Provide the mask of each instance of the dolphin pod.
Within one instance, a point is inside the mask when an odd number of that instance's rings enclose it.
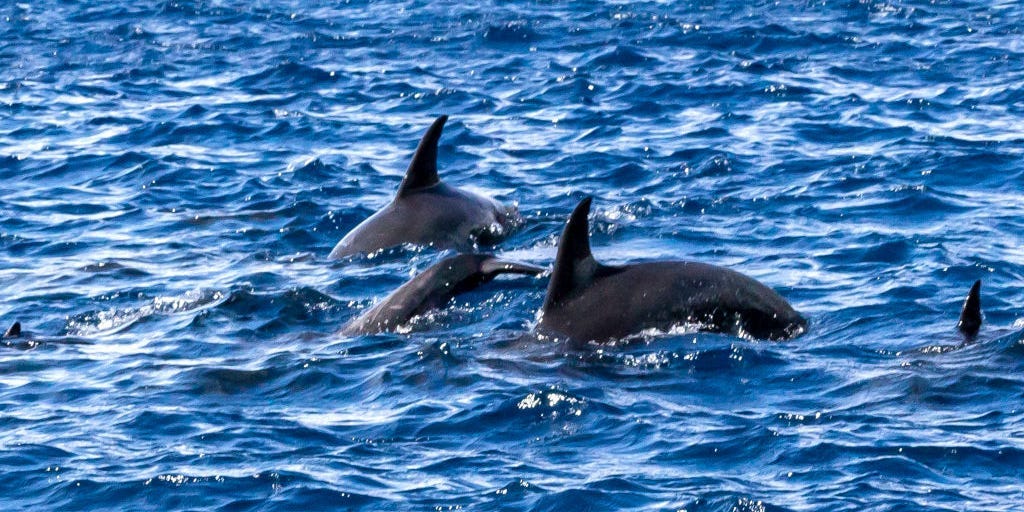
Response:
[[[805,333],[809,322],[775,291],[747,275],[726,268],[693,261],[652,261],[615,266],[598,263],[590,249],[588,216],[592,200],[588,196],[575,207],[561,234],[544,301],[539,312],[535,332],[569,341],[577,346],[612,341],[652,331],[665,331],[681,325],[704,331],[727,333],[752,339],[787,340]],[[461,251],[434,264],[344,326],[340,332],[347,336],[399,330],[416,316],[445,305],[453,297],[476,288],[502,274],[541,275],[545,268],[483,254],[468,253],[479,243],[498,239],[522,221],[515,207],[442,183],[437,172],[438,143],[448,116],[442,115],[425,131],[393,201],[347,233],[329,253],[332,260],[408,244]],[[979,280],[974,283],[964,302],[956,328],[969,343],[976,337],[982,324]],[[13,324],[1,337],[9,340],[23,337],[20,321]]]
[[[437,168],[438,144],[447,116],[443,115],[436,119],[423,136],[413,156],[412,160],[392,202],[362,222],[340,240],[329,255],[332,260],[359,254],[366,254],[403,244],[412,244],[443,249],[471,250],[477,242],[489,243],[501,238],[521,220],[515,206],[506,206],[492,199],[447,185],[439,179]]]
[[[542,267],[501,259],[489,254],[458,254],[444,259],[430,267],[397,289],[379,303],[348,323],[341,331],[346,335],[369,334],[393,330],[407,323],[411,318],[441,306],[457,294],[472,290],[502,274],[540,275],[546,270]]]
[[[440,261],[397,289],[379,303],[348,323],[340,333],[349,336],[393,331],[401,327],[414,317],[442,306],[454,296],[474,289],[492,280],[500,274],[518,274],[538,276],[545,271],[542,267],[501,259],[489,254],[457,254]],[[975,339],[983,322],[980,301],[981,280],[976,280],[965,299],[956,327],[968,343]],[[23,334],[21,323],[16,320],[0,338],[6,340],[21,338]],[[31,342],[25,348],[33,348],[37,343]],[[544,313],[548,305],[546,299],[545,304]]]
[[[694,324],[699,330],[729,333],[760,339],[782,340],[794,337],[806,331],[807,322],[786,300],[760,282],[732,270],[702,263],[683,261],[661,261],[612,266],[602,264],[593,257],[590,248],[587,217],[592,202],[589,197],[580,202],[571,214],[559,241],[557,254],[537,328],[541,333],[568,338],[576,343],[592,341],[603,342],[626,337],[650,329],[665,330],[681,324]]]
[[[577,344],[612,341],[652,330],[666,330],[680,325],[756,339],[787,340],[806,332],[809,322],[775,291],[747,275],[722,267],[691,261],[654,261],[615,266],[601,264],[591,254],[587,219],[592,199],[580,201],[563,230],[550,280],[535,330],[539,333],[567,339]],[[437,173],[438,144],[447,116],[442,115],[425,131],[393,201],[345,235],[329,255],[333,259],[368,253],[407,243],[446,249],[472,250],[476,242],[492,234],[497,239],[521,221],[516,210],[491,199],[444,184]],[[451,298],[493,279],[500,273],[539,275],[541,268],[484,254],[457,254],[434,265],[391,293],[388,297],[347,323],[340,332],[346,336],[398,330],[415,316],[444,305]],[[964,305],[956,328],[969,340],[976,336],[982,324],[979,281],[973,285]]]

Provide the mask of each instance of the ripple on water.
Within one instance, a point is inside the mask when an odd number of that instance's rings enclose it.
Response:
[[[21,321],[26,335],[0,342],[0,493],[8,509],[282,510],[308,509],[708,510],[1008,510],[1021,503],[1021,275],[1021,105],[1024,76],[1018,4],[861,2],[761,5],[740,2],[631,4],[357,3],[327,6],[292,0],[256,5],[235,1],[94,2],[89,5],[40,0],[0,6],[5,60],[0,76],[0,326]],[[392,199],[423,129],[439,114],[451,115],[437,162],[444,180],[518,204],[525,225],[487,250],[540,265],[550,265],[567,213],[584,194],[598,198],[591,244],[610,262],[678,258],[729,266],[770,284],[811,319],[808,332],[794,341],[771,343],[697,332],[692,324],[582,351],[528,334],[543,301],[547,279],[500,278],[410,322],[404,332],[346,338],[339,327],[444,254],[412,245],[333,262],[326,257],[337,240]],[[965,341],[954,328],[963,294],[982,278],[985,323],[978,338]]]

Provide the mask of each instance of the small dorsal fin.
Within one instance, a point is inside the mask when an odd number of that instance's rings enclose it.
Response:
[[[440,182],[437,170],[438,142],[448,117],[444,114],[436,119],[423,136],[414,155],[396,195],[400,197],[412,191],[436,185]]]
[[[15,322],[6,332],[3,337],[17,337],[21,335],[21,326],[20,322]]]
[[[971,288],[964,302],[962,310],[957,326],[958,330],[967,337],[973,337],[978,333],[982,323],[982,317],[980,301],[980,294],[981,280],[977,280]]]
[[[578,288],[589,283],[602,266],[593,257],[590,249],[588,216],[592,200],[592,197],[586,197],[576,206],[563,230],[559,242],[558,249],[543,308],[557,303],[574,292]]]

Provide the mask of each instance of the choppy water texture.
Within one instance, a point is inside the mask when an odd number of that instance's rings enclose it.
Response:
[[[1024,7],[1015,2],[583,3],[142,1],[23,0],[0,5],[0,321],[21,319],[33,342],[0,346],[0,499],[4,510],[458,510],[1007,510],[1024,503],[1024,288]],[[546,279],[505,278],[460,298],[447,310],[416,322],[412,333],[347,338],[335,333],[348,320],[443,254],[408,248],[371,258],[335,263],[325,257],[342,235],[390,199],[422,131],[442,112],[452,115],[441,144],[441,171],[447,182],[519,204],[526,224],[493,251],[547,266],[569,209],[586,193],[595,196],[593,248],[604,262],[681,257],[730,266],[775,287],[813,322],[808,335],[775,344],[684,332],[653,336],[626,346],[581,352],[525,339],[543,297]],[[981,277],[986,323],[976,343],[963,345],[954,328],[961,298]]]

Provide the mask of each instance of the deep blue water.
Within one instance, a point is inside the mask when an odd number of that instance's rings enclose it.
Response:
[[[816,510],[1011,510],[1024,502],[1024,8],[1018,2],[537,2],[126,1],[16,0],[0,5],[0,323],[20,320],[32,336],[0,348],[0,508],[7,510],[662,510],[713,511]],[[627,345],[573,352],[561,344],[524,341],[543,298],[547,279],[500,279],[415,322],[415,332],[348,338],[336,334],[342,324],[445,254],[411,247],[368,259],[334,263],[326,255],[346,232],[390,200],[423,130],[442,112],[452,116],[441,142],[440,173],[447,182],[519,204],[526,224],[490,251],[548,266],[566,215],[583,195],[594,195],[593,250],[605,262],[682,258],[729,266],[774,287],[812,321],[808,334],[784,343],[682,332],[658,335]],[[963,296],[981,278],[986,323],[976,343],[964,344],[954,328]]]

